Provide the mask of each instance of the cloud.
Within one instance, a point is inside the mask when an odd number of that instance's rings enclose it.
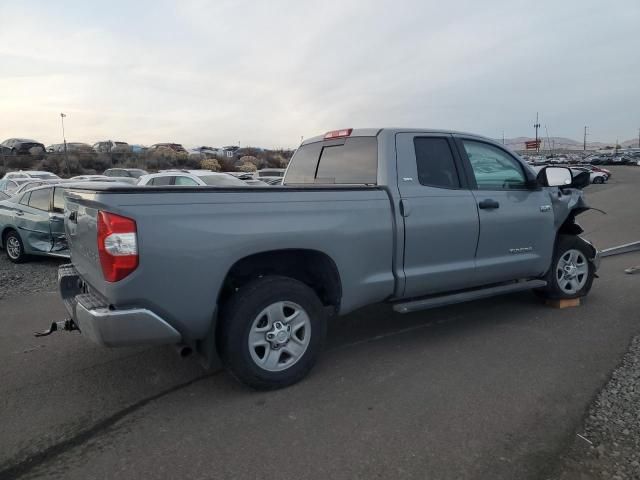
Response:
[[[0,17],[9,19],[0,32],[0,136],[31,136],[48,143],[60,141],[59,112],[67,113],[67,135],[69,140],[90,142],[110,138],[137,143],[176,141],[187,145],[240,143],[267,146],[295,146],[301,135],[310,136],[334,128],[349,126],[422,126],[466,130],[497,137],[529,134],[537,110],[553,135],[578,137],[584,124],[589,124],[593,140],[634,137],[638,124],[640,66],[636,50],[640,5],[634,0],[619,2],[615,9],[595,1],[538,2],[534,9],[529,2],[330,1],[314,3],[294,1],[257,2],[188,0],[177,2],[73,2],[52,6],[45,2],[25,2],[0,7]]]

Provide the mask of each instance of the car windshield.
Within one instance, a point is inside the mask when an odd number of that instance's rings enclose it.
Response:
[[[224,175],[221,174],[217,175],[204,175],[199,177],[206,185],[217,186],[246,186],[245,182],[242,181],[229,175]]]

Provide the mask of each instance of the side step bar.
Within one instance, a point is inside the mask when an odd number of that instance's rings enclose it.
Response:
[[[486,298],[498,295],[543,287],[547,285],[547,282],[543,280],[528,280],[478,289],[465,291],[456,293],[432,297],[394,304],[392,309],[399,313],[407,313],[459,303]]]

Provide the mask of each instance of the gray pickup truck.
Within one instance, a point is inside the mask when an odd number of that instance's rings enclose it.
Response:
[[[419,129],[344,129],[303,141],[285,173],[283,185],[271,188],[233,187],[190,187],[76,186],[65,192],[65,226],[72,263],[59,268],[59,289],[71,317],[57,328],[78,329],[87,337],[104,346],[175,344],[197,352],[210,361],[220,359],[229,372],[245,384],[258,389],[282,388],[303,378],[313,366],[322,348],[328,319],[377,302],[389,302],[397,312],[403,313],[527,289],[549,298],[575,298],[589,293],[598,263],[597,249],[577,235],[583,232],[573,219],[587,208],[568,168],[549,167],[536,174],[517,155],[488,139],[469,134]]]

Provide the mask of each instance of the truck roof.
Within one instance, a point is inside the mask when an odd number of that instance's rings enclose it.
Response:
[[[495,140],[475,134],[460,131],[439,129],[410,127],[405,128],[397,127],[385,127],[381,128],[354,128],[348,137],[373,137],[377,136],[384,131],[392,134],[404,132],[407,133],[415,132],[428,133],[443,134],[447,135],[454,134],[463,135],[493,141]],[[325,140],[325,134],[321,134],[304,140],[300,146]]]

